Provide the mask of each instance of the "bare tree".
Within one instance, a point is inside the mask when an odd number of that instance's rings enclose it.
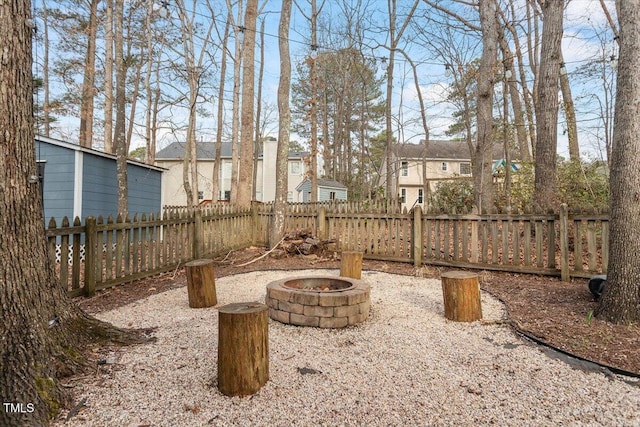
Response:
[[[283,0],[278,33],[279,37],[280,69],[280,76],[278,90],[279,129],[276,162],[276,186],[273,213],[273,220],[269,235],[269,246],[274,247],[283,235],[285,230],[285,218],[287,206],[288,175],[287,168],[291,118],[289,97],[291,82],[291,62],[289,48],[289,29],[291,16],[292,0]]]
[[[561,106],[565,116],[570,161],[580,161],[580,148],[579,144],[575,110],[572,92],[568,74],[564,62],[562,51],[560,53],[560,62],[561,66],[559,74],[559,81],[562,98]]]
[[[232,204],[236,204],[238,199],[238,186],[240,151],[240,142],[239,138],[240,132],[240,96],[242,56],[242,39],[244,35],[244,25],[242,24],[243,10],[243,0],[238,0],[237,5],[237,17],[236,22],[232,22],[235,37],[234,44],[234,52],[233,59],[234,63],[233,76],[232,122],[231,129],[232,159],[231,193],[230,200]],[[232,17],[233,6],[230,0],[226,0],[229,13],[228,17]]]
[[[247,0],[244,22],[245,29],[243,41],[242,105],[241,110],[241,130],[240,153],[238,183],[236,204],[240,207],[247,208],[251,206],[253,159],[254,117],[255,71],[254,63],[258,0]]]
[[[98,26],[98,20],[97,15],[99,0],[91,0],[90,4],[87,41],[87,48],[85,57],[84,72],[84,77],[82,85],[82,91],[80,115],[80,146],[92,148],[95,88],[95,72],[96,50],[96,38]]]
[[[640,104],[640,28],[637,24],[640,20],[640,0],[626,0],[616,2],[619,9],[618,17],[620,28],[620,46],[614,130],[614,137],[610,183],[611,194],[610,201],[610,235],[609,239],[610,251],[607,284],[596,311],[596,315],[613,322],[626,324],[637,323],[640,319],[640,266],[637,257],[640,252],[640,123],[637,116]]]
[[[118,213],[124,219],[126,218],[128,209],[128,193],[127,160],[128,156],[126,134],[126,126],[125,122],[126,118],[126,95],[125,91],[127,70],[124,58],[124,45],[123,22],[124,0],[115,0],[114,27],[114,36],[115,50],[114,48],[116,75],[116,94],[115,98],[116,104],[116,119],[114,129],[114,142],[117,160]]]
[[[319,8],[316,0],[310,0],[311,12],[307,15],[300,9],[301,12],[310,23],[310,41],[311,55],[307,60],[309,67],[310,101],[309,99],[310,106],[308,114],[308,118],[310,125],[310,142],[311,164],[309,173],[311,180],[311,193],[310,202],[317,202],[318,190],[318,166],[317,162],[318,146],[318,83],[316,59],[318,51],[317,25],[318,17],[326,1],[323,1]]]
[[[231,20],[233,19],[229,10],[225,24],[224,34],[222,38],[222,48],[220,62],[220,76],[218,93],[217,116],[217,125],[215,147],[215,159],[213,167],[212,186],[212,201],[217,201],[220,197],[220,180],[221,160],[224,110],[224,97],[226,77],[227,61],[227,51]]]
[[[48,137],[50,136],[52,118],[50,114],[51,110],[50,101],[49,56],[49,42],[50,44],[49,35],[48,11],[47,7],[46,0],[42,0],[43,37],[44,53],[42,61],[43,61],[43,66],[42,70],[43,76],[43,84],[44,98],[42,108],[43,112],[44,130],[44,135]]]
[[[537,140],[535,150],[535,169],[534,204],[545,210],[552,209],[556,203],[556,166],[558,111],[558,83],[561,61],[561,43],[563,32],[563,23],[564,1],[545,1],[542,5],[544,19],[543,24],[540,65],[539,72],[536,78],[537,84],[536,113],[537,120],[536,125]]]
[[[385,163],[386,161],[386,197],[389,199],[396,199],[393,176],[394,177],[392,149],[393,140],[392,115],[393,79],[395,51],[398,46],[403,34],[410,22],[420,0],[415,0],[410,10],[407,14],[404,21],[396,33],[397,17],[397,5],[396,0],[388,0],[387,4],[388,8],[389,24],[389,38],[390,42],[389,49],[389,57],[387,69],[386,118],[386,132],[387,142]]]
[[[104,95],[105,99],[104,104],[104,151],[108,153],[114,153],[113,138],[113,65],[113,52],[114,48],[113,39],[114,36],[113,31],[114,26],[113,17],[113,0],[105,0],[106,4],[105,11],[105,70]],[[153,1],[149,0],[151,6]],[[151,15],[147,16],[150,20]]]
[[[479,10],[482,33],[483,49],[478,72],[477,87],[477,137],[473,167],[475,199],[476,206],[483,212],[492,211],[494,204],[494,193],[492,176],[494,124],[493,116],[494,68],[497,61],[498,37],[499,38],[496,5],[494,0],[479,0]]]

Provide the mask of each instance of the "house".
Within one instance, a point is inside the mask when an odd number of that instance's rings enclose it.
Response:
[[[340,200],[347,200],[347,187],[341,183],[337,181],[327,179],[317,178],[317,201],[321,202],[325,201]],[[311,201],[311,180],[308,176],[296,188],[297,192],[299,193],[298,200],[306,203]]]
[[[45,222],[54,217],[58,226],[66,215],[71,223],[75,217],[84,218],[88,216],[102,216],[106,219],[110,215],[117,217],[117,189],[116,156],[56,139],[36,135],[35,144],[36,157],[43,185],[42,190]],[[128,186],[128,211],[131,217],[137,214],[160,214],[162,205],[162,168],[131,160],[127,162]]]
[[[183,182],[183,162],[185,151],[185,142],[174,142],[156,153],[155,165],[166,169],[163,180],[163,197],[167,204],[174,205],[187,205],[187,200]],[[256,201],[269,202],[275,200],[277,140],[269,138],[264,141],[262,153],[258,156],[256,179]],[[197,146],[198,183],[199,201],[204,202],[212,199],[212,178],[215,159],[215,142],[198,141]],[[305,178],[308,168],[308,159],[310,155],[308,152],[291,151],[288,156],[288,201],[299,202],[296,188]],[[232,147],[230,143],[223,143],[221,149],[221,165],[219,175],[220,191],[215,200],[229,200],[231,189],[232,161]]]
[[[427,148],[422,140],[419,144],[394,144],[392,154],[394,173],[394,186],[397,190],[397,195],[404,207],[410,208],[417,204],[424,206],[424,186],[423,163],[426,167],[426,178],[429,184],[429,191],[435,191],[439,182],[458,179],[472,179],[472,168],[470,150],[466,141],[430,140]],[[492,153],[492,162],[498,162],[504,158],[503,148],[500,144],[496,144]],[[382,176],[386,177],[385,166],[384,163]]]

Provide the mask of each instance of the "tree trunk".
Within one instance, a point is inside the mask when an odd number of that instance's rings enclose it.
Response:
[[[254,94],[255,66],[254,62],[255,54],[255,39],[257,12],[257,0],[248,0],[245,14],[244,25],[245,28],[243,42],[242,104],[241,111],[241,133],[239,169],[237,195],[237,206],[244,208],[249,208],[251,204],[253,146],[254,128]]]
[[[535,150],[535,167],[534,204],[545,211],[552,209],[556,206],[556,167],[558,116],[558,82],[560,70],[561,50],[561,43],[563,32],[564,1],[548,1],[543,3],[542,7],[544,19],[542,35],[541,50],[540,70],[536,78],[537,84],[536,115],[537,119],[536,130],[537,138]]]
[[[640,322],[640,264],[637,257],[640,252],[640,162],[640,123],[637,116],[640,108],[640,28],[637,24],[640,20],[640,0],[618,1],[620,29],[620,51],[614,124],[614,135],[610,179],[610,253],[607,277],[607,284],[596,311],[596,315],[613,322],[627,324]]]
[[[289,29],[291,16],[292,0],[283,0],[279,26],[279,33],[280,75],[277,100],[279,115],[279,126],[276,161],[276,184],[272,226],[269,235],[269,247],[274,247],[284,234],[285,228],[285,217],[287,206],[288,176],[288,161],[289,131],[291,123],[290,98],[289,98],[291,82],[291,62],[289,46]]]
[[[218,95],[217,118],[217,124],[215,148],[215,158],[213,167],[212,186],[212,203],[221,199],[220,191],[221,187],[220,182],[220,172],[222,165],[221,157],[223,128],[222,124],[224,116],[224,98],[226,77],[227,61],[227,51],[229,35],[230,25],[233,16],[228,12],[225,28],[221,52],[220,74],[220,78]]]
[[[86,316],[66,297],[66,290],[58,281],[47,248],[42,205],[38,181],[30,178],[37,175],[35,156],[33,119],[32,30],[24,23],[31,19],[30,2],[23,0],[0,2],[0,51],[2,55],[0,71],[0,187],[0,232],[3,241],[11,244],[0,244],[0,319],[0,334],[2,341],[0,348],[0,395],[5,403],[14,404],[10,409],[3,407],[0,411],[0,425],[8,427],[46,425],[70,399],[57,380],[88,364],[82,345],[86,338],[114,336],[114,340],[126,337],[125,333]]]
[[[311,193],[310,202],[314,203],[318,201],[318,167],[317,163],[318,145],[318,90],[317,67],[316,61],[317,53],[317,19],[318,13],[316,0],[311,0],[311,48],[313,57],[310,60],[310,83],[311,91],[310,122],[311,134],[310,138],[311,158],[310,172],[311,182]]]
[[[238,185],[240,152],[240,142],[239,138],[240,130],[240,95],[242,55],[241,40],[244,34],[241,30],[242,26],[242,10],[243,0],[239,0],[237,4],[237,23],[233,25],[235,37],[234,58],[233,90],[232,111],[231,139],[232,147],[232,164],[230,202],[235,205],[238,201]],[[233,8],[229,0],[227,2],[230,17]]]
[[[262,146],[263,137],[261,131],[262,97],[262,86],[264,74],[265,59],[264,55],[265,51],[264,30],[265,26],[265,20],[264,17],[261,21],[260,36],[260,63],[257,82],[258,83],[256,99],[255,128],[254,132],[253,155],[253,161],[252,166],[253,170],[252,179],[252,193],[251,200],[257,200],[258,161],[259,153]]]
[[[127,148],[125,120],[126,116],[126,96],[125,92],[126,78],[126,65],[124,59],[123,13],[124,9],[124,0],[115,0],[115,53],[116,75],[116,116],[114,142],[116,150],[117,164],[118,214],[122,215],[123,219],[127,218],[128,207]]]
[[[105,83],[104,89],[105,95],[105,100],[104,113],[105,117],[104,128],[104,151],[107,153],[114,153],[113,138],[113,66],[114,62],[113,53],[113,0],[106,0],[105,11]]]
[[[49,70],[49,47],[50,43],[49,39],[48,22],[48,11],[46,3],[46,0],[42,0],[43,38],[44,51],[43,56],[43,84],[44,98],[42,107],[43,111],[44,131],[44,136],[50,137],[51,123],[50,110],[51,112],[50,97]]]
[[[90,12],[87,37],[88,41],[84,67],[84,75],[82,87],[82,92],[80,114],[80,124],[79,135],[80,145],[88,148],[92,147],[94,108],[95,86],[95,71],[96,49],[97,21],[97,12],[99,0],[91,0],[90,5]]]
[[[477,91],[478,95],[477,104],[477,138],[474,156],[473,168],[475,199],[476,205],[481,212],[489,212],[493,210],[494,204],[494,194],[492,174],[494,134],[493,107],[493,93],[494,85],[493,70],[497,60],[498,38],[498,31],[495,1],[491,0],[481,0],[479,4],[483,49],[478,74]]]
[[[569,78],[565,67],[564,71],[559,72],[559,82],[562,95],[562,106],[565,114],[569,153],[570,160],[575,161],[580,161],[580,152],[577,129],[576,116]],[[564,65],[564,61],[561,50],[561,65]]]

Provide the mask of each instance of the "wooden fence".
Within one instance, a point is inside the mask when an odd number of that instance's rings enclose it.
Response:
[[[554,275],[560,275],[564,281],[572,277],[588,277],[606,272],[608,261],[608,215],[592,213],[570,214],[564,208],[555,214],[521,214],[463,215],[423,214],[419,205],[410,212],[402,211],[396,203],[341,203],[289,204],[285,224],[287,231],[310,229],[318,238],[336,240],[338,250],[362,251],[365,258],[412,263],[417,267],[427,264],[432,265]],[[255,203],[250,210],[238,210],[227,204],[218,204],[200,208],[166,207],[163,214],[129,218],[86,218],[84,226],[77,217],[71,225],[65,217],[59,227],[52,219],[47,230],[51,259],[55,262],[60,280],[72,295],[92,295],[96,290],[172,270],[193,259],[213,256],[253,245],[266,245],[272,216],[272,204]]]
[[[200,209],[166,210],[162,216],[144,215],[131,219],[115,218],[87,217],[83,226],[77,217],[71,227],[66,217],[58,228],[54,220],[50,220],[47,232],[50,256],[56,267],[61,284],[67,288],[71,296],[84,295],[91,296],[97,290],[172,270],[191,260],[203,257],[211,257],[227,251],[246,247],[257,242],[253,242],[253,222],[251,210],[239,211],[226,205]]]

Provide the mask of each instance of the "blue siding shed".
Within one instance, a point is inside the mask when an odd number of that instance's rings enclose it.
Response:
[[[348,191],[346,186],[337,181],[318,178],[318,195],[317,200],[320,202],[334,200],[347,200]],[[308,177],[295,189],[302,194],[302,202],[308,203],[311,199],[310,195],[311,193],[311,181]]]
[[[44,163],[43,190],[44,218],[46,223],[53,217],[59,225],[65,216],[71,221],[77,216],[84,220],[88,216],[102,216],[106,219],[110,215],[115,216],[117,212],[117,187],[116,156],[55,139],[37,136],[35,143],[37,161]],[[138,214],[160,213],[162,205],[162,168],[129,160],[127,168],[128,178],[128,210],[131,217]]]

